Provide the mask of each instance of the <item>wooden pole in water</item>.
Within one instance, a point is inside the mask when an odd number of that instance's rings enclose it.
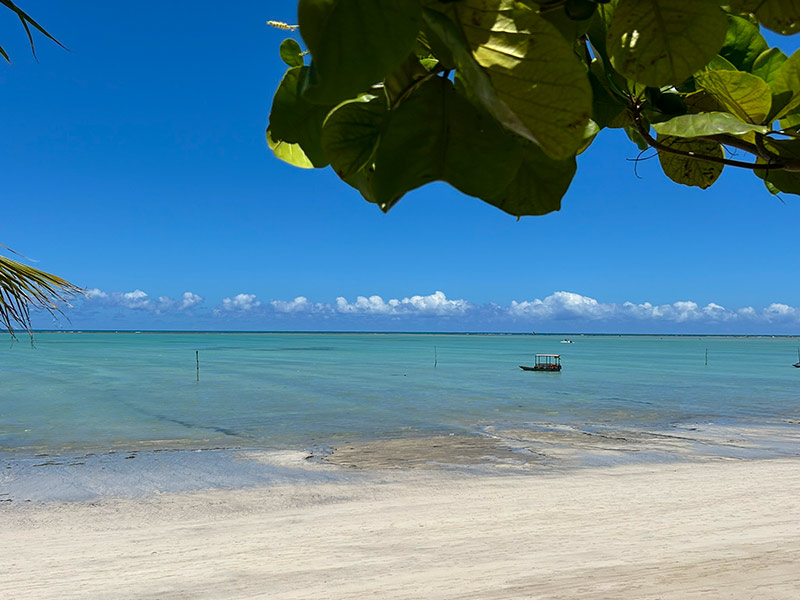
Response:
[[[200,351],[196,350],[196,381],[199,382],[199,352]]]
[[[437,348],[436,346],[434,347],[435,353],[435,360],[434,367],[436,368],[438,364],[438,359]]]
[[[708,366],[708,350],[706,347],[705,356],[705,366]]]

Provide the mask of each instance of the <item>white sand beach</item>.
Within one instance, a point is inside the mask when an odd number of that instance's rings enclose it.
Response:
[[[724,598],[747,599],[797,599],[800,593],[800,459],[711,460],[500,475],[417,469],[374,470],[369,478],[338,483],[303,483],[246,489],[151,495],[143,499],[105,499],[82,502],[0,502],[0,534],[4,558],[0,566],[0,597],[11,599],[46,598],[220,598],[321,599],[385,598],[398,599],[519,599],[526,598],[659,599]]]

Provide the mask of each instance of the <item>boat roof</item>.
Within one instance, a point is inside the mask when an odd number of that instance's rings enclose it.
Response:
[[[558,354],[537,354],[534,356],[539,357],[551,357],[560,358],[560,355]]]

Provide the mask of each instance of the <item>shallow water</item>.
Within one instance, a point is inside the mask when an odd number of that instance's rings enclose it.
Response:
[[[800,414],[800,370],[790,367],[797,359],[798,338],[574,336],[574,344],[560,344],[561,336],[390,334],[232,334],[39,333],[33,348],[24,340],[0,348],[0,452],[12,453],[17,457],[126,449],[206,448],[210,447],[313,448],[375,439],[560,427],[591,433],[608,430],[653,431],[729,425],[739,427],[796,427]],[[564,366],[562,373],[524,373],[518,365],[531,364],[535,353],[561,353]],[[200,381],[196,381],[195,351],[199,351]]]

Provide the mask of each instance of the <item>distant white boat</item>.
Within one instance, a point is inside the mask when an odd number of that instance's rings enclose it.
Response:
[[[569,339],[564,339],[563,341],[562,339],[560,343],[565,344],[570,344],[575,343],[571,340]]]

